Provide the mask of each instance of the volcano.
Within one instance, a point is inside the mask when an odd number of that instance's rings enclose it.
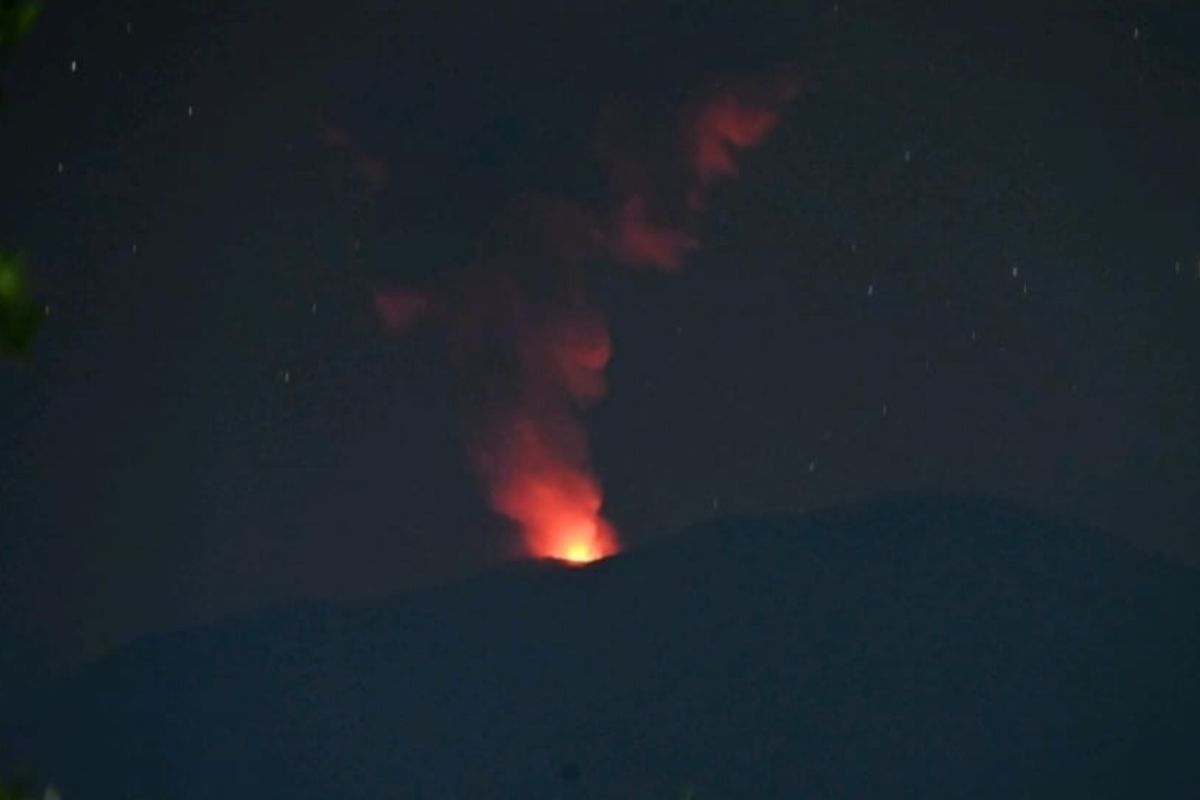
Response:
[[[1092,530],[992,499],[909,496],[800,515],[719,519],[586,567],[528,561],[460,583],[364,606],[314,605],[274,610],[196,630],[139,640],[79,672],[55,691],[30,697],[2,728],[7,758],[53,780],[68,800],[120,798],[596,798],[1197,797],[1200,781],[1200,573]]]

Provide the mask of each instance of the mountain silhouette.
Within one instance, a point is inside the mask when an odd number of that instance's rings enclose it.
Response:
[[[3,728],[9,759],[53,780],[68,800],[246,798],[597,798],[1198,797],[1200,787],[1200,573],[1092,530],[991,499],[908,496],[799,515],[720,519],[583,569],[545,561],[519,564],[463,582],[363,606],[316,605],[278,609],[196,630],[143,639],[89,666],[51,692],[34,697]]]

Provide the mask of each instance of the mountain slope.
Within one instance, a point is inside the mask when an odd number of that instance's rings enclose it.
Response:
[[[675,798],[688,785],[702,798],[891,797],[1192,797],[1200,778],[1194,755],[1200,751],[1200,575],[1113,540],[994,501],[935,497],[898,499],[801,516],[717,521],[651,547],[581,569],[532,563],[366,608],[319,606],[272,612],[199,631],[144,640],[87,669],[22,723],[18,751],[57,781],[67,798],[331,797]]]

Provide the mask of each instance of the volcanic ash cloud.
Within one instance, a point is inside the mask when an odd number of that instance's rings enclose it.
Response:
[[[796,94],[800,82],[790,74],[716,85],[664,123],[661,108],[641,110],[615,101],[604,109],[594,132],[592,157],[599,160],[608,176],[608,200],[599,208],[572,199],[532,192],[514,198],[489,227],[473,261],[440,285],[421,290],[390,288],[376,293],[376,308],[387,327],[402,331],[427,318],[441,326],[458,376],[457,400],[469,462],[483,485],[490,507],[519,526],[525,554],[583,563],[615,553],[619,547],[615,527],[603,516],[603,487],[592,466],[584,411],[606,394],[605,370],[613,354],[606,318],[587,295],[587,271],[599,261],[676,271],[699,246],[696,230],[713,182],[738,175],[736,151],[758,144],[777,124],[781,107]]]

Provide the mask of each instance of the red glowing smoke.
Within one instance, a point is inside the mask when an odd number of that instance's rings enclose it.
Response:
[[[420,322],[429,309],[429,297],[425,294],[407,287],[377,289],[374,296],[376,311],[384,324],[390,330],[401,333],[406,332]]]
[[[435,304],[459,378],[458,402],[471,466],[485,486],[490,507],[519,526],[526,554],[584,564],[618,551],[616,531],[602,514],[603,491],[592,466],[583,412],[606,393],[605,370],[612,354],[607,322],[586,296],[588,264],[605,257],[627,264],[678,270],[698,244],[694,231],[712,181],[737,174],[735,151],[759,143],[777,123],[779,107],[796,93],[799,84],[790,79],[722,85],[683,111],[669,145],[651,146],[647,120],[612,108],[602,115],[594,150],[610,174],[611,198],[605,209],[590,209],[568,199],[532,194],[515,199],[490,229],[476,260],[434,294],[394,288],[376,293],[376,309],[389,328],[406,331]]]
[[[315,120],[316,131],[320,141],[333,150],[348,157],[355,173],[370,188],[377,191],[382,189],[387,184],[389,171],[386,162],[372,155],[362,148],[348,132],[328,118],[322,115]]]
[[[587,302],[584,263],[595,235],[586,216],[569,204],[537,196],[520,197],[493,227],[480,257],[441,297],[447,309],[443,322],[459,380],[459,408],[471,465],[486,487],[490,507],[519,525],[526,554],[584,563],[616,552],[615,529],[601,516],[602,494],[599,481],[591,469],[587,433],[579,414],[606,392],[604,372],[612,353],[605,318]]]

